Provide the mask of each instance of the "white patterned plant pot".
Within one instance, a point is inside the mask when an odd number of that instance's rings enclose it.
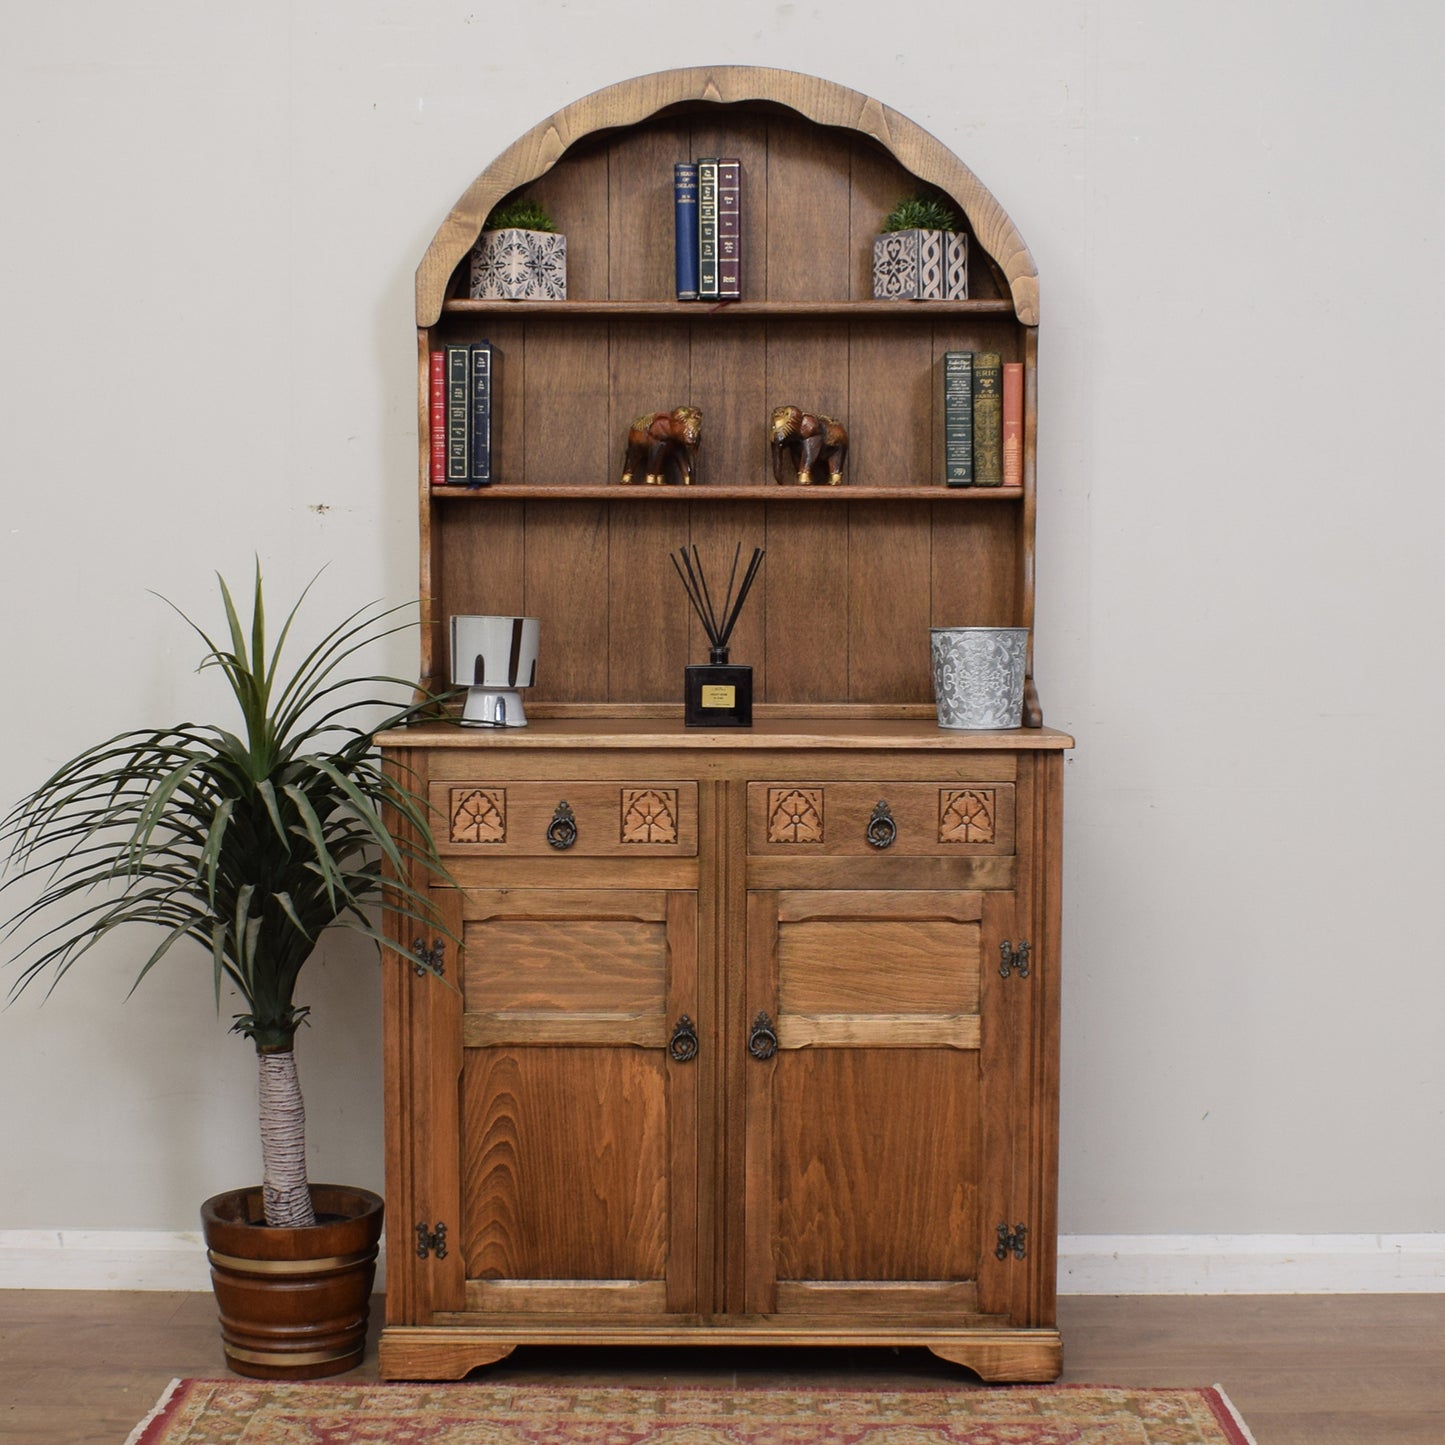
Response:
[[[483,231],[472,251],[469,294],[472,300],[566,300],[566,238],[561,234],[520,229]]]
[[[902,300],[944,300],[944,272],[945,232],[937,230],[908,230],[877,235],[873,244],[873,294],[875,299]]]
[[[944,300],[968,300],[968,233],[950,233],[944,234]]]
[[[1027,628],[962,627],[930,629],[934,689],[940,727],[965,729],[1016,728],[1021,727],[1028,638]]]

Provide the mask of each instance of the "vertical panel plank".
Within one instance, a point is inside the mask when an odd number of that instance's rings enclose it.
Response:
[[[848,631],[849,701],[877,703],[916,703],[930,700],[929,598],[919,582],[929,574],[931,555],[928,506],[857,502],[850,505]]]
[[[610,349],[607,325],[604,321],[568,321],[538,318],[528,322],[524,376],[514,379],[513,369],[507,362],[507,391],[522,391],[526,431],[524,480],[528,486],[602,485],[620,474],[621,438],[613,446],[609,380]],[[511,426],[511,411],[505,412],[504,423]]]
[[[1014,539],[1019,520],[1018,508],[1012,503],[964,505],[956,504],[933,504],[932,626],[1006,626],[1019,624],[1018,584],[1014,564],[1016,550]]]
[[[607,223],[611,199],[608,146],[593,140],[573,148],[553,170],[537,179],[526,193],[546,206],[557,228],[567,239],[567,293],[569,299],[606,299],[609,267],[609,237]]]
[[[848,142],[829,131],[780,120],[770,125],[767,182],[768,225],[766,259],[767,300],[835,299],[848,296],[850,268]]]
[[[649,506],[645,500],[630,500],[610,506],[609,570],[620,583],[612,588],[609,603],[609,699],[620,701],[680,701],[688,646],[690,611],[667,556],[689,542],[688,507],[671,501]],[[640,415],[692,404],[689,339],[683,324],[660,330],[616,321],[611,327],[610,360],[612,403],[610,434],[616,438],[619,460],[629,424]]]
[[[445,636],[451,614],[520,614],[524,604],[523,553],[518,541],[522,535],[523,503],[482,500],[451,500],[438,505],[447,509],[441,551],[439,607]],[[449,674],[450,656],[443,663]]]
[[[606,503],[526,502],[524,609],[541,621],[536,699],[554,701],[600,701],[607,696],[608,619],[608,509]]]
[[[849,395],[842,416],[849,433],[850,445],[846,476],[852,485],[899,487],[925,485],[937,479],[931,471],[932,444],[933,340],[926,323],[905,327],[868,320],[851,323],[849,338]]]
[[[609,272],[608,297],[615,300],[669,300],[675,296],[674,232],[674,164],[689,155],[690,133],[686,123],[655,122],[635,128],[613,142],[610,149]]]

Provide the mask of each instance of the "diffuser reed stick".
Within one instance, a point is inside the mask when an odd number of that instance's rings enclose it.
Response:
[[[733,596],[741,547],[738,542],[720,617],[715,609],[696,544],[692,546],[691,553],[685,548],[670,557],[690,602],[707,636],[713,664],[726,663],[728,642],[754,581],[765,553],[763,547],[754,549],[735,600]]]

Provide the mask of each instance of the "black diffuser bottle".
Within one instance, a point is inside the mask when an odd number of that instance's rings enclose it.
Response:
[[[734,603],[733,595],[741,544],[736,550],[720,623],[715,613],[695,545],[690,558],[685,549],[671,558],[710,642],[710,663],[685,666],[684,719],[686,727],[751,727],[753,686],[751,665],[730,665],[727,644],[764,554],[763,549],[755,549]]]

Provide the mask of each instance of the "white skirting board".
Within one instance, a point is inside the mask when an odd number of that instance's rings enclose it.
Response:
[[[1390,1235],[1085,1235],[1061,1237],[1059,1249],[1059,1290],[1069,1294],[1445,1293],[1445,1234]],[[208,1290],[211,1284],[200,1233],[145,1231],[0,1230],[0,1289],[66,1289]],[[384,1288],[385,1248],[378,1263],[377,1288]]]

